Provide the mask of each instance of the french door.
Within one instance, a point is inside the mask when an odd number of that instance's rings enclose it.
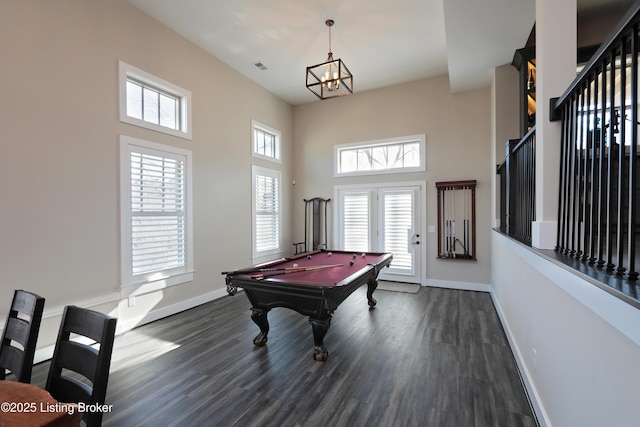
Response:
[[[371,251],[390,252],[394,258],[390,266],[382,270],[379,277],[383,279],[413,283],[421,283],[422,259],[422,237],[421,228],[422,185],[387,185],[373,187],[351,186],[336,187],[336,216],[337,232],[336,241],[340,249],[357,252]]]

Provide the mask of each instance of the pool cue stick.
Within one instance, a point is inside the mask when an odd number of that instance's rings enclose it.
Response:
[[[452,190],[453,197],[452,198],[453,207],[452,208],[452,219],[453,223],[452,230],[452,242],[453,240],[452,248],[452,252],[455,257],[456,249],[456,232],[455,228],[456,210],[456,200],[458,193],[457,191],[454,187]]]
[[[445,237],[445,246],[447,257],[449,254],[449,244],[450,246],[449,237],[449,231],[448,204],[449,200],[446,196],[446,187],[443,192],[443,214],[445,225],[444,231]]]
[[[295,267],[287,268],[286,270],[277,272],[273,274],[266,275],[262,274],[251,275],[251,278],[258,280],[260,280],[274,276],[294,273],[308,271],[313,271],[323,269],[336,267],[345,265],[343,264],[335,264],[331,265],[327,265],[304,267]]]
[[[254,268],[252,269],[246,269],[223,272],[222,271],[222,275],[228,275],[245,274],[249,274],[262,272],[277,271],[285,270],[287,268]],[[292,267],[287,267],[290,268]]]
[[[468,200],[468,190],[465,186],[463,195],[464,209],[464,239],[463,237],[464,243],[464,249],[465,255],[468,255]]]
[[[445,227],[446,255],[449,256],[450,254],[450,233],[449,228],[450,230],[449,217],[449,199],[446,194],[448,188],[445,188],[443,192],[444,206]]]
[[[298,270],[302,268],[307,268],[311,270],[318,268],[326,268],[344,265],[342,264],[336,264],[332,265],[311,266],[307,267],[294,267],[272,268],[259,268],[251,269],[237,270],[229,272],[222,272],[223,275],[248,275],[256,273],[271,272],[283,271],[294,270]]]
[[[466,234],[467,244],[465,245],[466,249],[466,254],[469,255],[470,231],[471,220],[470,222],[471,214],[471,199],[472,195],[471,190],[470,188],[467,188],[467,214],[466,218],[467,224],[466,223],[467,230]]]

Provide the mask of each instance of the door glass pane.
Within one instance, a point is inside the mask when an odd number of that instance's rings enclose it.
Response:
[[[412,192],[403,192],[401,193],[386,193],[384,196],[384,252],[389,252],[393,253],[393,261],[390,267],[397,269],[412,271],[413,266],[413,257],[410,251],[410,239],[413,233],[413,197]]]
[[[369,233],[370,225],[369,207],[370,205],[368,192],[352,192],[343,195],[344,217],[343,223],[344,229],[344,250],[358,252],[365,252],[370,250],[370,246]]]

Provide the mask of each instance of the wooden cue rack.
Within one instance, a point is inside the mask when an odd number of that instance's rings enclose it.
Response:
[[[438,227],[438,245],[437,258],[442,259],[465,260],[476,260],[476,209],[475,196],[476,180],[467,180],[465,181],[450,181],[436,182],[437,193]]]

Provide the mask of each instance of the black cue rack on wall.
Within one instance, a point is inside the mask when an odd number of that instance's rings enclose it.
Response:
[[[441,259],[464,260],[476,260],[476,219],[476,211],[475,196],[476,180],[468,180],[464,181],[456,181],[436,182],[437,193],[438,225],[438,246],[437,257]]]
[[[295,250],[295,254],[322,249],[327,249],[328,239],[327,209],[330,199],[324,199],[316,197],[308,200],[303,198],[305,205],[305,217],[304,242],[293,243]]]

